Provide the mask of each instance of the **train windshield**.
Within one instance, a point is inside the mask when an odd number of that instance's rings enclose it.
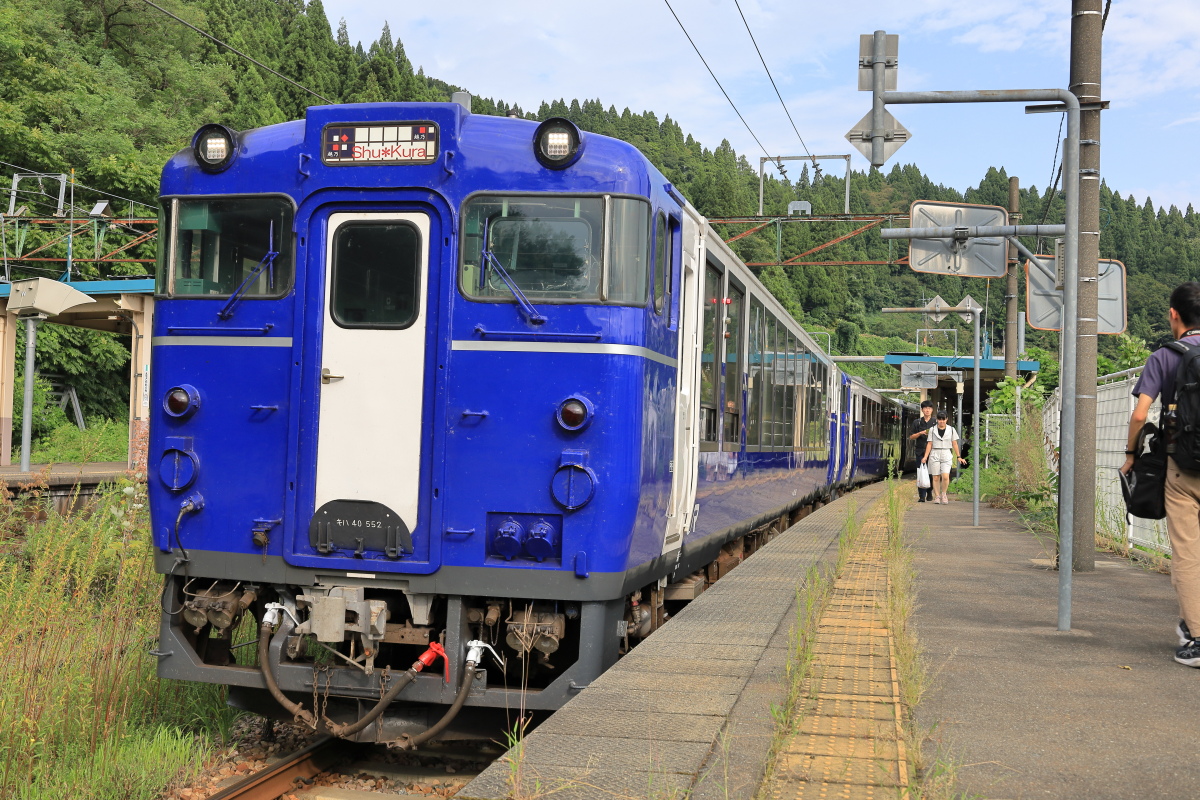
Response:
[[[460,276],[463,293],[477,300],[513,301],[513,294],[500,273],[483,256],[485,248],[517,286],[531,300],[554,303],[582,302],[645,305],[647,297],[650,205],[636,198],[542,196],[480,196],[468,201],[464,210],[464,246]]]
[[[174,254],[169,293],[175,296],[228,297],[237,292],[244,297],[278,297],[290,290],[293,273],[292,226],[293,210],[289,200],[276,197],[241,197],[173,201],[171,215],[174,222]]]

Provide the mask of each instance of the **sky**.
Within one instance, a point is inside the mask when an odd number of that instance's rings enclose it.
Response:
[[[1070,0],[993,0],[986,4],[956,0],[824,2],[797,0],[737,0],[784,101],[778,98],[733,0],[669,0],[672,7],[753,132],[752,136],[706,70],[664,0],[610,0],[589,3],[540,0],[460,0],[450,6],[415,6],[384,0],[325,0],[325,10],[334,27],[344,17],[351,39],[369,47],[386,22],[413,62],[428,74],[473,92],[535,111],[542,101],[598,98],[606,105],[670,116],[709,149],[726,139],[756,167],[761,156],[852,153],[854,170],[865,170],[869,164],[843,137],[870,109],[870,93],[857,91],[858,36],[882,29],[900,36],[898,86],[901,91],[1066,88],[1069,82]],[[1104,33],[1102,97],[1112,103],[1102,118],[1101,172],[1110,189],[1162,207],[1200,205],[1200,149],[1187,143],[1200,137],[1200,6],[1196,0],[1113,0]],[[960,190],[977,185],[991,165],[1042,191],[1051,183],[1062,114],[1025,115],[1022,104],[889,106],[913,137],[884,165],[914,163],[935,181]],[[841,161],[824,164],[826,172],[845,169]]]

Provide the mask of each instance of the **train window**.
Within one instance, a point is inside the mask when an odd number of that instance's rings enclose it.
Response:
[[[531,300],[553,303],[604,302],[626,305],[645,305],[648,291],[650,234],[650,207],[643,199],[621,198],[579,197],[560,195],[537,195],[499,196],[485,195],[472,198],[464,205],[460,286],[464,294],[479,301],[513,302],[513,296],[495,262]],[[607,271],[602,268],[607,228],[609,263]],[[485,234],[487,250],[495,261],[484,259]],[[602,287],[606,271],[608,284]]]
[[[156,248],[155,295],[166,295],[169,291],[169,284],[170,272],[168,260],[169,244],[166,235],[160,238],[159,246]],[[171,210],[174,204],[172,200],[163,203],[159,210],[158,217],[158,230],[165,232],[170,231]]]
[[[719,377],[717,366],[719,323],[720,316],[718,307],[722,296],[722,274],[710,265],[705,269],[705,300],[703,317],[700,402],[701,408],[701,440],[717,442],[717,384]]]
[[[420,235],[413,225],[401,222],[349,222],[338,227],[334,236],[330,308],[333,320],[342,328],[407,328],[416,320],[420,309]]]
[[[227,297],[240,288],[242,297],[280,297],[291,288],[293,273],[292,205],[287,199],[274,197],[241,197],[231,198],[177,201],[174,237],[174,263],[170,291],[175,296]]]
[[[641,200],[625,198],[612,198],[611,204],[610,267],[608,273],[609,284],[606,296],[610,302],[625,305],[644,305],[647,300],[649,272],[650,212],[648,204]]]
[[[741,356],[741,338],[744,296],[743,292],[731,284],[728,290],[728,301],[725,307],[725,378],[724,409],[725,431],[724,440],[729,449],[739,449],[741,441],[742,385],[743,366]]]
[[[747,447],[758,448],[760,441],[763,384],[763,342],[764,308],[758,300],[752,300],[750,310],[748,351],[749,397],[747,416]]]
[[[666,296],[668,292],[668,286],[670,265],[669,260],[669,233],[665,215],[660,212],[657,216],[655,228],[654,284],[653,298],[656,313],[662,313],[666,305]]]

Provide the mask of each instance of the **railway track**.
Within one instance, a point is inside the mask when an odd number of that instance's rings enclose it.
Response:
[[[385,800],[423,795],[433,798],[445,797],[478,774],[504,750],[490,742],[436,743],[430,747],[401,754],[402,761],[389,761],[387,757],[395,755],[380,745],[358,745],[330,736],[322,736],[305,747],[209,796],[208,800],[277,800],[282,797],[293,797],[299,800]],[[345,788],[347,783],[360,784],[375,783],[375,789]]]

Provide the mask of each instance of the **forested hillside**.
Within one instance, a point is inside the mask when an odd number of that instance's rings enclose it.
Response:
[[[138,0],[5,0],[0,5],[0,134],[0,178],[18,170],[76,173],[78,181],[153,205],[161,166],[205,122],[218,121],[243,129],[301,117],[306,106],[324,102],[211,42]],[[386,26],[368,47],[349,39],[344,25],[331,25],[319,0],[161,0],[160,5],[335,102],[446,100],[456,88],[415,67]],[[858,334],[900,335],[911,341],[913,320],[879,315],[880,306],[914,304],[937,293],[954,303],[967,293],[988,304],[987,324],[998,347],[1003,325],[1003,286],[982,281],[920,275],[903,266],[764,267],[761,278],[804,324],[832,329],[842,353],[864,349]],[[670,107],[636,113],[596,101],[559,100],[517,112],[532,119],[566,115],[586,130],[627,140],[639,147],[704,214],[715,217],[757,213],[757,168],[726,143],[699,143],[669,116]],[[1152,342],[1166,334],[1166,300],[1172,286],[1200,275],[1200,221],[1192,209],[1157,209],[1150,198],[1124,197],[1103,185],[1101,254],[1124,261],[1129,269],[1130,334]],[[989,169],[976,187],[959,190],[933,183],[912,164],[852,175],[851,204],[853,212],[903,212],[914,199],[1006,203],[1008,178],[1003,169]],[[816,214],[842,211],[843,176],[817,173],[793,167],[793,181],[767,177],[765,212],[782,214],[790,200],[809,199]],[[811,256],[820,260],[893,260],[904,255],[905,245],[885,242],[874,230]],[[853,229],[844,223],[787,223],[781,232],[784,259]],[[1062,222],[1063,199],[1024,175],[1021,202],[1026,221]],[[39,368],[63,372],[63,362],[79,365],[78,350],[95,346],[111,352],[113,341],[79,337],[61,347],[44,349]],[[747,261],[775,261],[776,236],[771,228],[733,245]],[[121,404],[97,387],[89,411],[106,417],[122,414]],[[476,98],[476,113],[505,114],[511,109],[503,99]],[[1031,341],[1053,349],[1052,335],[1035,334]],[[1102,337],[1102,352],[1114,353],[1115,337]]]

